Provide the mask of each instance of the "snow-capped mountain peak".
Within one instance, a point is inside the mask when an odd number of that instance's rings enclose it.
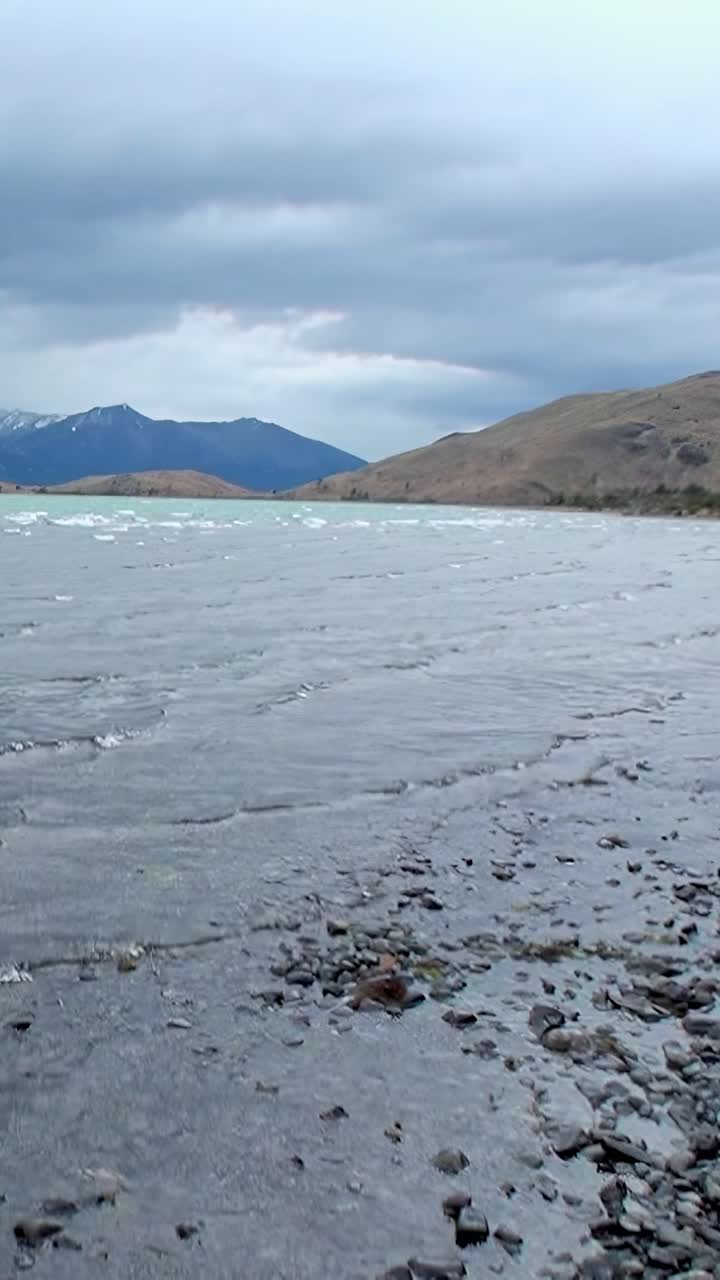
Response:
[[[42,428],[62,419],[63,415],[58,414],[46,415],[16,409],[8,410],[0,409],[0,435],[8,435],[12,433]]]

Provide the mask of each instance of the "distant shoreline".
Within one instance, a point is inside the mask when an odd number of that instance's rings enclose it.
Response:
[[[336,503],[351,505],[370,505],[445,506],[491,510],[593,513],[680,518],[720,518],[720,495],[692,486],[685,490],[645,494],[619,492],[598,497],[575,495],[569,500],[561,494],[542,503],[513,503],[398,496],[375,498],[367,496],[348,497],[315,494],[311,497],[293,491],[273,493],[245,490],[214,477],[195,473],[192,480],[186,474],[179,480],[180,473],[167,482],[159,473],[152,473],[152,479],[145,480],[142,472],[125,476],[91,477],[57,486],[20,486],[0,480],[0,496],[75,496],[123,498],[285,502]]]

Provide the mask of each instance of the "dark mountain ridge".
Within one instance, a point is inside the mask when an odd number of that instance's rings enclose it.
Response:
[[[289,489],[342,471],[349,471],[365,465],[363,459],[322,442],[305,437],[278,425],[247,417],[225,422],[157,420],[145,416],[127,404],[100,406],[49,423],[41,428],[20,430],[0,436],[0,479],[23,485],[54,485],[68,483],[85,476],[148,471],[193,471],[210,473],[231,484],[262,491]]]

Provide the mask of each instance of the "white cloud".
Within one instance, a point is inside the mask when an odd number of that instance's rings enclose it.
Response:
[[[195,308],[183,311],[175,325],[139,335],[85,342],[81,348],[56,341],[39,350],[25,344],[11,353],[3,342],[0,357],[0,383],[7,404],[23,401],[28,385],[44,388],[38,403],[51,405],[54,411],[71,412],[96,404],[128,401],[149,416],[208,420],[248,416],[260,417],[373,457],[432,438],[455,426],[456,407],[449,418],[443,418],[443,405],[482,399],[483,390],[497,378],[492,372],[429,360],[308,348],[306,339],[324,331],[327,341],[343,317],[334,314],[289,312],[282,321],[244,326],[230,310]],[[23,316],[16,310],[12,322],[17,335]],[[482,424],[468,419],[468,427]]]
[[[0,52],[0,336],[0,400],[52,411],[128,399],[147,411],[209,418],[243,413],[272,418],[369,455],[423,442],[437,433],[490,420],[563,392],[669,378],[717,364],[720,185],[716,140],[719,9],[715,0],[608,0],[594,4],[565,0],[364,0],[269,0],[258,6],[232,0],[31,0],[4,0]]]

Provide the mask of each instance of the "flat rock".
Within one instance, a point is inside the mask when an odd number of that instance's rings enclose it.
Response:
[[[616,1134],[602,1131],[597,1136],[606,1154],[613,1160],[630,1163],[641,1163],[652,1164],[656,1163],[656,1158],[651,1152],[630,1140]]]
[[[541,1041],[547,1032],[561,1027],[566,1023],[565,1015],[557,1007],[539,1003],[532,1007],[529,1014],[528,1021],[530,1028]]]
[[[463,1261],[452,1259],[435,1261],[412,1258],[408,1263],[413,1277],[417,1280],[456,1280],[467,1275]]]
[[[563,1125],[551,1133],[551,1142],[553,1150],[561,1159],[566,1160],[572,1158],[590,1144],[591,1140],[590,1135],[579,1126]]]
[[[689,1012],[683,1019],[683,1027],[688,1034],[694,1037],[703,1037],[714,1040],[720,1040],[720,1020],[694,1012]]]

